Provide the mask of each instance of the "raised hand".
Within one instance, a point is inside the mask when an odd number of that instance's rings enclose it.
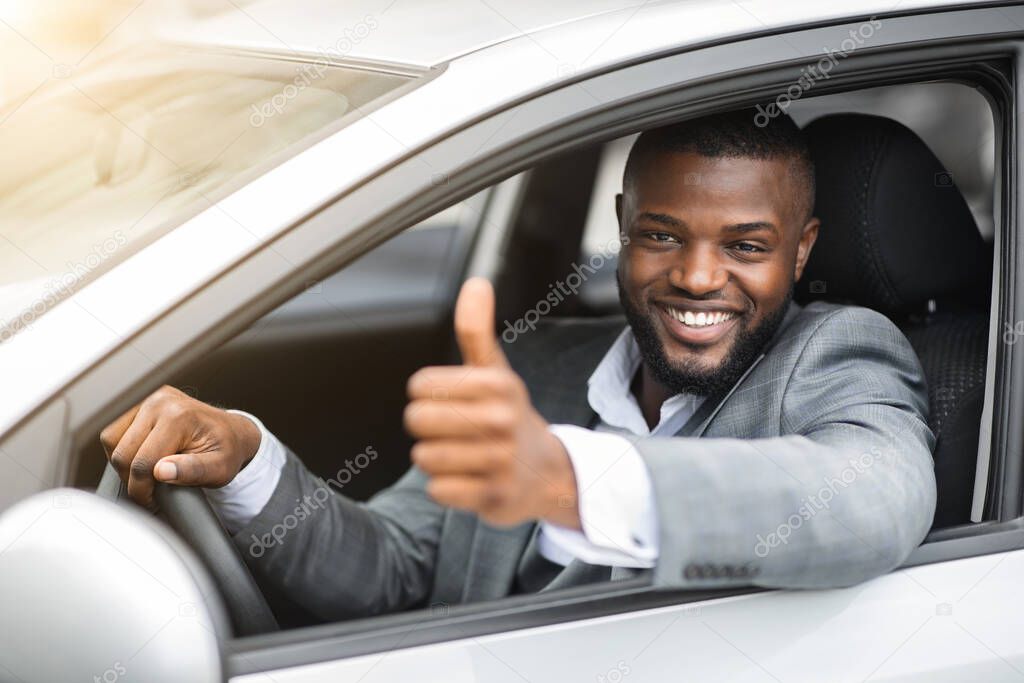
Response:
[[[405,412],[405,427],[418,440],[412,450],[412,461],[431,477],[427,492],[441,504],[476,512],[483,519],[491,524],[509,525],[540,518],[571,528],[580,528],[574,472],[565,449],[533,407],[523,380],[511,369],[494,332],[495,303],[492,285],[481,277],[465,282],[455,308],[455,332],[465,365],[422,368],[408,380],[409,403]]]

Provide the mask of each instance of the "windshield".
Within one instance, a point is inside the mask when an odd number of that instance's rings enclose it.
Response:
[[[341,125],[338,120],[410,80],[410,76],[358,68],[331,66],[325,61],[300,62],[257,56],[244,56],[163,48],[136,49],[117,55],[86,71],[52,79],[33,93],[5,97],[0,113],[0,146],[5,161],[0,170],[0,343],[84,282],[291,155]]]

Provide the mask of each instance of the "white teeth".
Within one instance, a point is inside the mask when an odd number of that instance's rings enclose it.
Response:
[[[703,327],[716,325],[729,320],[735,315],[730,312],[699,312],[695,314],[691,311],[682,311],[672,308],[667,308],[669,314],[675,319],[690,327]]]

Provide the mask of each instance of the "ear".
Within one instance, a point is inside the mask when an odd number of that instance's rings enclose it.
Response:
[[[820,219],[813,217],[803,226],[798,246],[797,256],[795,266],[794,281],[799,281],[803,273],[807,261],[810,255],[818,234],[820,223]]]
[[[623,196],[621,192],[615,195],[615,210],[620,234],[625,232],[622,219],[623,201]]]

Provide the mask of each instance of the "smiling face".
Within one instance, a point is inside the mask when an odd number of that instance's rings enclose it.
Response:
[[[734,384],[776,331],[788,307],[794,282],[800,277],[817,233],[818,219],[808,218],[807,189],[792,157],[758,158],[726,156],[710,157],[693,152],[649,151],[634,163],[616,207],[625,244],[620,254],[618,276],[621,300],[651,377],[670,393],[710,394]]]

